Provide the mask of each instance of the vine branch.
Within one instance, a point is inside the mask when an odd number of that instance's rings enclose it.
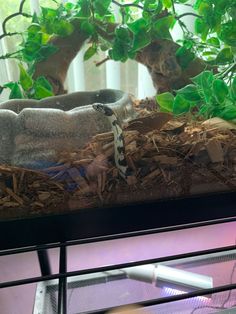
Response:
[[[131,6],[139,8],[143,10],[144,9],[143,6],[142,6],[138,4],[132,3],[128,3],[122,4],[115,0],[112,0],[112,4],[113,3],[122,8],[126,7],[130,7]]]
[[[174,0],[171,0],[172,8],[174,15],[176,15],[175,5],[174,4]]]
[[[98,62],[96,62],[96,67],[98,67],[103,64],[107,61],[110,60],[110,57],[108,56],[102,60]]]
[[[187,12],[185,13],[184,13],[180,15],[176,15],[175,17],[176,19],[180,19],[184,17],[185,16],[190,16],[188,15],[193,16],[200,18],[204,18],[202,16],[192,12]]]
[[[10,36],[17,35],[20,33],[16,32],[12,33],[8,33],[6,27],[8,21],[15,17],[20,15],[26,17],[32,17],[32,16],[28,14],[23,12],[24,5],[26,0],[22,0],[19,7],[19,11],[10,15],[5,18],[2,24],[2,29],[3,33],[4,34],[0,35],[0,40],[4,38],[5,37]]]
[[[154,10],[145,9],[144,7],[138,4],[132,3],[128,3],[122,4],[115,0],[112,0],[112,3],[120,7],[120,8],[131,7],[135,7],[148,12],[154,12]]]
[[[234,63],[230,66],[224,71],[218,74],[217,76],[223,79],[224,78],[226,77],[228,73],[233,72],[234,72],[235,69],[236,71],[236,63]]]

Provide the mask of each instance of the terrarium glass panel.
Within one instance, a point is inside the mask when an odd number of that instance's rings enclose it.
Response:
[[[119,205],[222,191],[233,190],[236,184],[235,167],[235,137],[234,130],[223,127],[222,123],[215,120],[205,121],[192,121],[185,118],[174,118],[171,114],[153,110],[154,102],[137,100],[122,91],[114,90],[102,90],[93,92],[84,92],[54,97],[39,101],[31,100],[11,100],[0,105],[1,143],[0,159],[1,181],[1,218],[19,217],[62,212],[90,208]]]
[[[27,1],[13,1],[0,12],[1,27],[0,44],[0,219],[59,213],[106,206],[116,206],[228,191],[235,191],[236,183],[236,103],[235,51],[236,41],[235,18],[236,7],[234,1],[156,1],[105,1],[99,0],[83,1]],[[6,2],[0,1],[0,7],[4,6]]]

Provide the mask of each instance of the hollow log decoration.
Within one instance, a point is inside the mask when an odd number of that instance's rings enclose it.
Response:
[[[206,64],[200,59],[196,58],[190,63],[186,69],[182,69],[178,62],[176,55],[176,51],[180,46],[174,42],[170,40],[164,39],[154,41],[144,48],[138,53],[135,60],[141,63],[147,67],[152,79],[153,84],[157,91],[157,93],[161,93],[178,89],[183,87],[191,82],[189,79],[197,75],[201,72],[206,68]]]
[[[72,22],[74,30],[69,36],[63,37],[58,36],[54,37],[50,40],[50,44],[52,44],[58,48],[58,51],[49,57],[49,58],[38,63],[36,65],[34,76],[36,78],[40,76],[44,76],[52,84],[53,90],[55,95],[65,94],[64,84],[69,66],[72,61],[76,56],[89,36],[80,29],[80,23],[77,19]]]
[[[153,84],[159,94],[160,93],[170,91],[183,87],[190,83],[190,78],[195,76],[207,68],[203,60],[196,58],[190,63],[186,69],[182,69],[177,59],[176,54],[177,49],[181,46],[171,40],[163,39],[159,39],[152,42],[137,53],[135,60],[147,67],[152,79]],[[71,21],[74,27],[73,33],[66,37],[55,37],[49,42],[59,48],[57,52],[51,56],[46,60],[37,63],[34,77],[45,76],[53,86],[53,90],[56,96],[57,95],[65,93],[64,84],[69,66],[72,61],[85,43],[90,38],[80,28],[80,23],[78,20]],[[116,28],[117,24],[108,24],[105,26],[98,22],[97,25],[97,31],[100,37],[112,43],[114,29]]]

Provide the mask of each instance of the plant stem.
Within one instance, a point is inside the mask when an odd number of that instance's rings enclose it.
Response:
[[[130,3],[122,4],[115,0],[112,0],[112,4],[113,3],[122,8],[125,7],[130,7],[131,6],[139,8],[143,10],[144,8],[140,5],[134,3]]]
[[[187,12],[185,13],[184,13],[180,15],[175,16],[176,19],[180,19],[184,17],[185,16],[194,16],[200,18],[204,18],[202,16],[192,12]]]
[[[148,12],[152,12],[155,10],[152,10],[144,9],[144,7],[138,4],[132,3],[128,3],[122,4],[115,0],[112,0],[112,4],[113,3],[121,8],[130,7],[135,7]]]
[[[228,73],[233,72],[234,72],[235,69],[236,71],[236,63],[234,63],[230,66],[226,69],[226,70],[221,73],[220,73],[217,75],[215,76],[222,78],[222,79],[226,77]]]
[[[172,5],[172,9],[175,16],[176,15],[175,4],[174,5],[174,0],[171,0]]]
[[[5,37],[7,36],[11,36],[19,34],[19,33],[16,32],[12,33],[8,33],[6,27],[7,22],[13,18],[20,15],[26,17],[32,17],[32,16],[23,12],[23,8],[26,0],[22,0],[19,7],[19,11],[16,13],[14,13],[6,17],[3,22],[2,25],[3,34],[0,36],[0,40]]]
[[[98,67],[107,61],[111,59],[110,58],[109,56],[99,62],[96,63],[96,67]]]

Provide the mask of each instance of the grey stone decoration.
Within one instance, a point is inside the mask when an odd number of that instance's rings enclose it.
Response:
[[[136,117],[136,112],[133,107],[132,103],[132,99],[130,95],[119,90],[106,89],[102,90],[89,92],[79,92],[47,98],[39,101],[35,100],[11,100],[0,104],[0,163],[29,168],[39,168],[47,162],[53,162],[58,161],[59,154],[63,151],[75,151],[83,147],[95,134],[110,131],[111,127],[107,118],[102,114],[96,111],[92,108],[92,104],[97,103],[101,103],[106,104],[112,108],[117,115],[121,122],[125,122]]]

